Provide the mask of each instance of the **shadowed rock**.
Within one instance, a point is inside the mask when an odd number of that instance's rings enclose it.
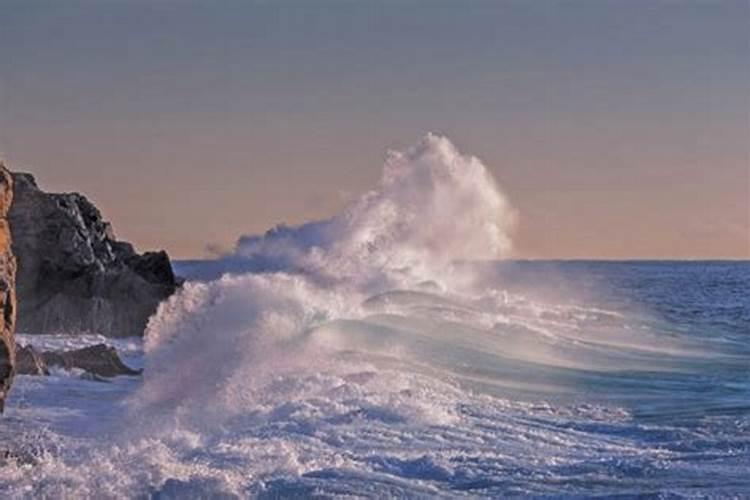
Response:
[[[143,371],[133,369],[124,364],[113,347],[101,343],[93,346],[71,351],[58,351],[42,352],[42,357],[47,367],[59,367],[69,370],[76,368],[99,377],[109,378],[121,375],[138,375]]]
[[[19,304],[18,330],[34,334],[57,333],[94,333],[115,337],[143,335],[148,319],[156,310],[160,302],[175,292],[178,286],[169,258],[165,252],[137,254],[130,243],[117,241],[111,226],[92,203],[81,194],[49,194],[40,189],[30,174],[14,173],[15,186],[15,200],[9,214],[10,225],[14,234],[13,249],[18,257],[17,289]]]

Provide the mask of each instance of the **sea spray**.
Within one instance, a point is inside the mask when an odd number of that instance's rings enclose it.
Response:
[[[462,155],[447,138],[429,134],[416,145],[403,152],[389,152],[378,186],[351,203],[338,216],[292,228],[281,226],[261,236],[248,236],[241,238],[234,253],[224,259],[236,266],[244,260],[246,267],[257,270],[267,268],[287,272],[302,272],[308,275],[376,292],[402,285],[412,285],[422,280],[447,279],[455,260],[479,260],[505,258],[511,249],[511,235],[517,215],[485,166],[477,158]]]
[[[698,476],[711,490],[746,491],[748,413],[746,403],[747,343],[680,335],[660,318],[574,299],[592,264],[567,277],[568,292],[540,298],[534,287],[510,290],[508,277],[494,271],[502,264],[473,262],[508,256],[516,214],[480,160],[460,155],[445,137],[428,136],[412,149],[389,155],[380,184],[330,219],[241,239],[234,253],[213,264],[231,271],[208,282],[190,281],[152,317],[145,341],[144,377],[101,384],[71,378],[17,381],[25,402],[9,409],[9,443],[26,440],[23,430],[30,421],[44,429],[49,443],[33,467],[14,462],[0,469],[0,494],[4,497],[190,498],[221,497],[422,497],[633,494],[670,488],[669,493],[691,491]],[[658,296],[675,311],[678,288]],[[636,281],[638,294],[649,276],[644,270]],[[614,276],[614,282],[626,287],[633,279]]]
[[[389,153],[379,185],[350,204],[339,216],[295,228],[277,229],[259,237],[244,237],[228,260],[273,263],[273,271],[233,272],[206,283],[187,283],[182,291],[163,304],[151,321],[146,336],[146,374],[142,389],[131,398],[131,410],[138,415],[148,414],[154,426],[164,417],[166,424],[196,425],[203,429],[223,424],[229,419],[309,396],[311,388],[294,395],[277,382],[329,376],[339,382],[365,370],[377,379],[392,370],[407,379],[418,373],[430,373],[442,383],[462,383],[482,392],[504,395],[508,389],[567,391],[579,383],[580,374],[571,370],[656,370],[675,345],[609,327],[604,321],[583,330],[572,307],[541,303],[504,292],[501,283],[475,279],[474,268],[462,262],[501,258],[509,252],[516,214],[486,168],[477,158],[461,155],[448,139],[429,134],[410,150]],[[609,343],[629,347],[610,352]],[[382,384],[388,400],[392,395],[387,384]]]
[[[299,365],[323,371],[337,351],[330,334],[313,332],[318,325],[337,320],[357,321],[366,317],[361,305],[371,296],[398,287],[416,287],[427,281],[443,288],[456,286],[460,280],[456,260],[499,259],[510,250],[515,213],[483,164],[478,159],[461,155],[448,139],[430,134],[406,152],[390,152],[379,185],[349,205],[339,216],[297,228],[272,231],[261,237],[241,239],[232,258],[275,263],[276,272],[227,275],[211,283],[188,283],[183,291],[164,304],[150,323],[146,337],[146,381],[132,404],[142,414],[144,405],[191,417],[202,412],[225,418],[259,403],[254,394],[265,375],[279,376],[299,359]],[[357,346],[347,339],[341,340],[348,350],[368,349],[368,343]],[[394,350],[403,343],[392,338],[390,344]],[[369,334],[368,339],[377,345],[377,334]]]

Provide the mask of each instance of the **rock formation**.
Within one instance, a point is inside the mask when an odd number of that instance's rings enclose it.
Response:
[[[67,370],[80,369],[96,377],[109,378],[122,375],[139,375],[142,371],[133,369],[124,364],[113,347],[102,344],[97,344],[92,346],[74,350],[64,351],[51,351],[39,352],[32,346],[18,346],[16,353],[17,361],[16,372],[20,375],[49,375],[49,367],[58,367]]]
[[[16,319],[16,300],[15,287],[16,263],[12,252],[10,228],[8,218],[8,213],[13,201],[13,180],[11,175],[1,162],[0,165],[0,312],[0,412],[4,406],[4,402],[12,382],[15,366],[15,354],[14,331]]]
[[[55,351],[42,353],[42,357],[47,367],[59,367],[69,370],[77,368],[97,376],[109,378],[121,375],[139,375],[141,371],[130,368],[124,364],[113,347],[101,344],[70,351]]]
[[[138,255],[129,243],[117,241],[111,226],[92,203],[79,193],[51,194],[41,191],[32,175],[14,172],[15,199],[9,214],[10,227],[13,233],[13,250],[18,259],[17,293],[18,297],[18,331],[33,334],[58,333],[95,333],[115,337],[143,335],[148,319],[155,311],[160,302],[174,293],[178,285],[166,252],[152,252]]]

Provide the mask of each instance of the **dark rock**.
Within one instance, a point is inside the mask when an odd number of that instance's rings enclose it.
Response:
[[[40,190],[31,174],[15,173],[15,200],[9,214],[10,225],[14,234],[13,249],[18,258],[17,290],[19,305],[18,330],[33,334],[56,333],[95,333],[115,337],[143,335],[148,319],[156,310],[160,302],[175,292],[179,285],[166,252],[155,252],[139,255],[129,243],[117,241],[111,226],[92,203],[79,193],[50,194]]]
[[[109,378],[121,375],[139,375],[142,371],[133,369],[124,364],[113,347],[101,343],[93,346],[71,351],[54,351],[42,353],[42,357],[47,367],[59,367],[69,370],[76,368],[83,370],[97,377]]]
[[[12,250],[10,228],[8,217],[8,213],[13,202],[14,189],[12,176],[0,161],[0,320],[0,413],[4,407],[5,399],[11,386],[15,369],[15,346],[14,335],[16,320],[16,263]]]
[[[123,363],[115,349],[104,344],[99,344],[92,346],[72,351],[53,351],[39,352],[32,345],[26,346],[16,345],[16,375],[50,375],[48,367],[59,367],[67,370],[80,369],[86,372],[83,376],[92,380],[100,381],[104,378],[109,378],[121,375],[138,375],[142,371],[133,369]]]
[[[31,345],[27,346],[17,345],[16,352],[16,374],[23,375],[49,375],[49,371],[41,353],[39,352]]]

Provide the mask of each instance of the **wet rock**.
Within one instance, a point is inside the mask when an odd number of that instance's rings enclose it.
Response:
[[[114,348],[103,344],[99,344],[80,349],[67,351],[50,351],[40,352],[32,346],[16,345],[16,375],[50,375],[49,367],[58,367],[67,370],[79,369],[84,371],[83,378],[99,381],[121,375],[139,375],[142,371],[133,369],[124,364]]]
[[[98,344],[80,349],[68,351],[57,351],[43,352],[42,357],[47,367],[60,367],[67,370],[80,369],[96,377],[110,378],[121,375],[139,375],[142,371],[133,369],[124,364],[113,347],[102,344]]]
[[[49,371],[41,353],[36,350],[33,346],[26,346],[18,345],[16,349],[16,374],[23,375],[49,375]]]
[[[117,241],[111,225],[105,221],[97,208],[85,197],[76,193],[52,194],[42,191],[31,174],[14,173],[15,199],[9,214],[9,222],[14,235],[13,249],[18,258],[17,290],[19,305],[18,330],[32,334],[59,333],[94,333],[113,337],[142,336],[149,318],[156,310],[159,303],[175,292],[179,284],[173,273],[169,258],[165,252],[137,253],[130,243]]]
[[[0,413],[4,407],[5,399],[11,386],[15,369],[15,348],[14,335],[16,320],[16,262],[12,250],[10,229],[8,214],[13,201],[14,189],[12,176],[0,161]]]

